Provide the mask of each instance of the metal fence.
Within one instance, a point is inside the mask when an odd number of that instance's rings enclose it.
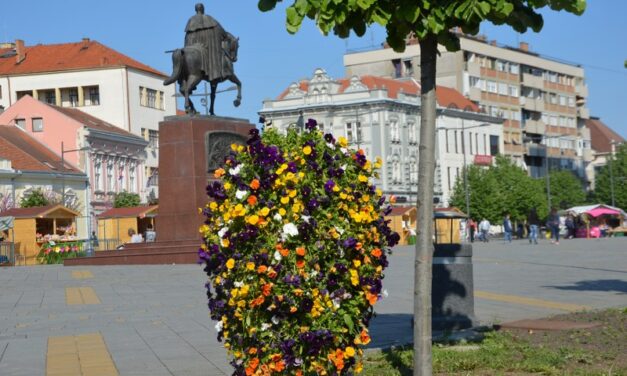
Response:
[[[4,241],[0,243],[0,265],[15,265],[15,246],[13,242],[8,242]]]

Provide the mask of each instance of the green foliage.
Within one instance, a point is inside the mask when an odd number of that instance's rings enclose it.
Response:
[[[115,195],[114,202],[114,208],[132,207],[139,206],[141,202],[139,194],[123,191]]]
[[[614,188],[615,206],[622,208],[627,208],[627,144],[623,144],[618,146],[611,162],[602,167],[596,176],[595,181],[595,190],[593,196],[597,202],[611,205],[611,191],[612,179]],[[610,164],[612,169],[612,176],[610,176]]]
[[[544,191],[544,180],[539,180],[529,177],[523,169],[517,166],[507,157],[497,156],[496,164],[486,169],[471,165],[468,170],[468,183],[470,194],[470,208],[471,216],[476,220],[487,219],[493,223],[499,223],[502,219],[504,213],[509,212],[512,220],[525,220],[531,208],[535,207],[540,217],[546,216],[548,212],[546,195]],[[465,194],[462,177],[456,183],[451,200],[451,204],[465,211]],[[586,196],[582,189],[581,194]]]
[[[405,39],[411,32],[421,40],[428,35],[435,36],[439,43],[454,51],[459,48],[459,39],[449,30],[458,27],[466,34],[477,34],[482,21],[487,20],[497,25],[508,25],[518,32],[523,33],[530,28],[537,33],[543,26],[543,18],[538,10],[545,7],[558,11],[562,10],[580,15],[586,8],[586,0],[423,0],[419,1],[399,0],[293,0],[286,10],[286,30],[292,34],[298,31],[305,17],[315,21],[318,28],[326,35],[331,31],[342,38],[348,37],[351,30],[358,36],[362,36],[369,25],[376,24],[386,27],[388,44],[398,51],[405,50]],[[281,0],[258,0],[259,9],[265,12],[274,9]]]
[[[575,174],[570,171],[562,170],[564,171],[551,171],[549,175],[550,179],[551,200],[552,206],[562,209],[566,209],[575,206],[584,204],[586,201],[586,193],[580,179]]]
[[[49,201],[45,196],[43,191],[40,189],[35,189],[29,194],[22,197],[20,201],[20,207],[24,208],[45,206],[49,205]]]

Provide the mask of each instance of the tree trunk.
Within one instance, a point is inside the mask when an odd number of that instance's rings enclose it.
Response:
[[[431,324],[432,308],[431,304],[432,284],[433,227],[433,198],[435,162],[436,78],[437,39],[431,35],[420,40],[421,54],[421,111],[417,207],[417,236],[414,275],[414,376],[432,376],[432,329]]]

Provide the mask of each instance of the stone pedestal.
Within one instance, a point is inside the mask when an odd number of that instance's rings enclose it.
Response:
[[[199,116],[178,116],[167,118],[159,125],[159,209],[156,223],[157,241],[182,241],[201,238],[198,228],[204,220],[197,210],[204,207],[207,202],[206,188],[208,179],[213,178],[213,173],[221,164],[232,143],[245,144],[253,125],[241,119]]]
[[[152,243],[126,244],[124,250],[98,252],[92,257],[88,257],[65,260],[64,265],[98,265],[196,263],[198,259],[197,252],[202,239],[199,229],[204,220],[198,209],[204,207],[208,201],[206,187],[215,170],[221,166],[233,143],[245,144],[254,125],[243,119],[202,116],[176,116],[166,118],[159,127],[159,207],[156,222],[157,241]]]

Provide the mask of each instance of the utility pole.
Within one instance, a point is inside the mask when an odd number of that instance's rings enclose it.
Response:
[[[615,197],[614,188],[613,167],[613,163],[612,161],[614,157],[615,150],[615,146],[616,142],[612,139],[610,142],[611,146],[611,150],[610,154],[609,163],[610,183],[611,199],[612,206],[615,207]]]

